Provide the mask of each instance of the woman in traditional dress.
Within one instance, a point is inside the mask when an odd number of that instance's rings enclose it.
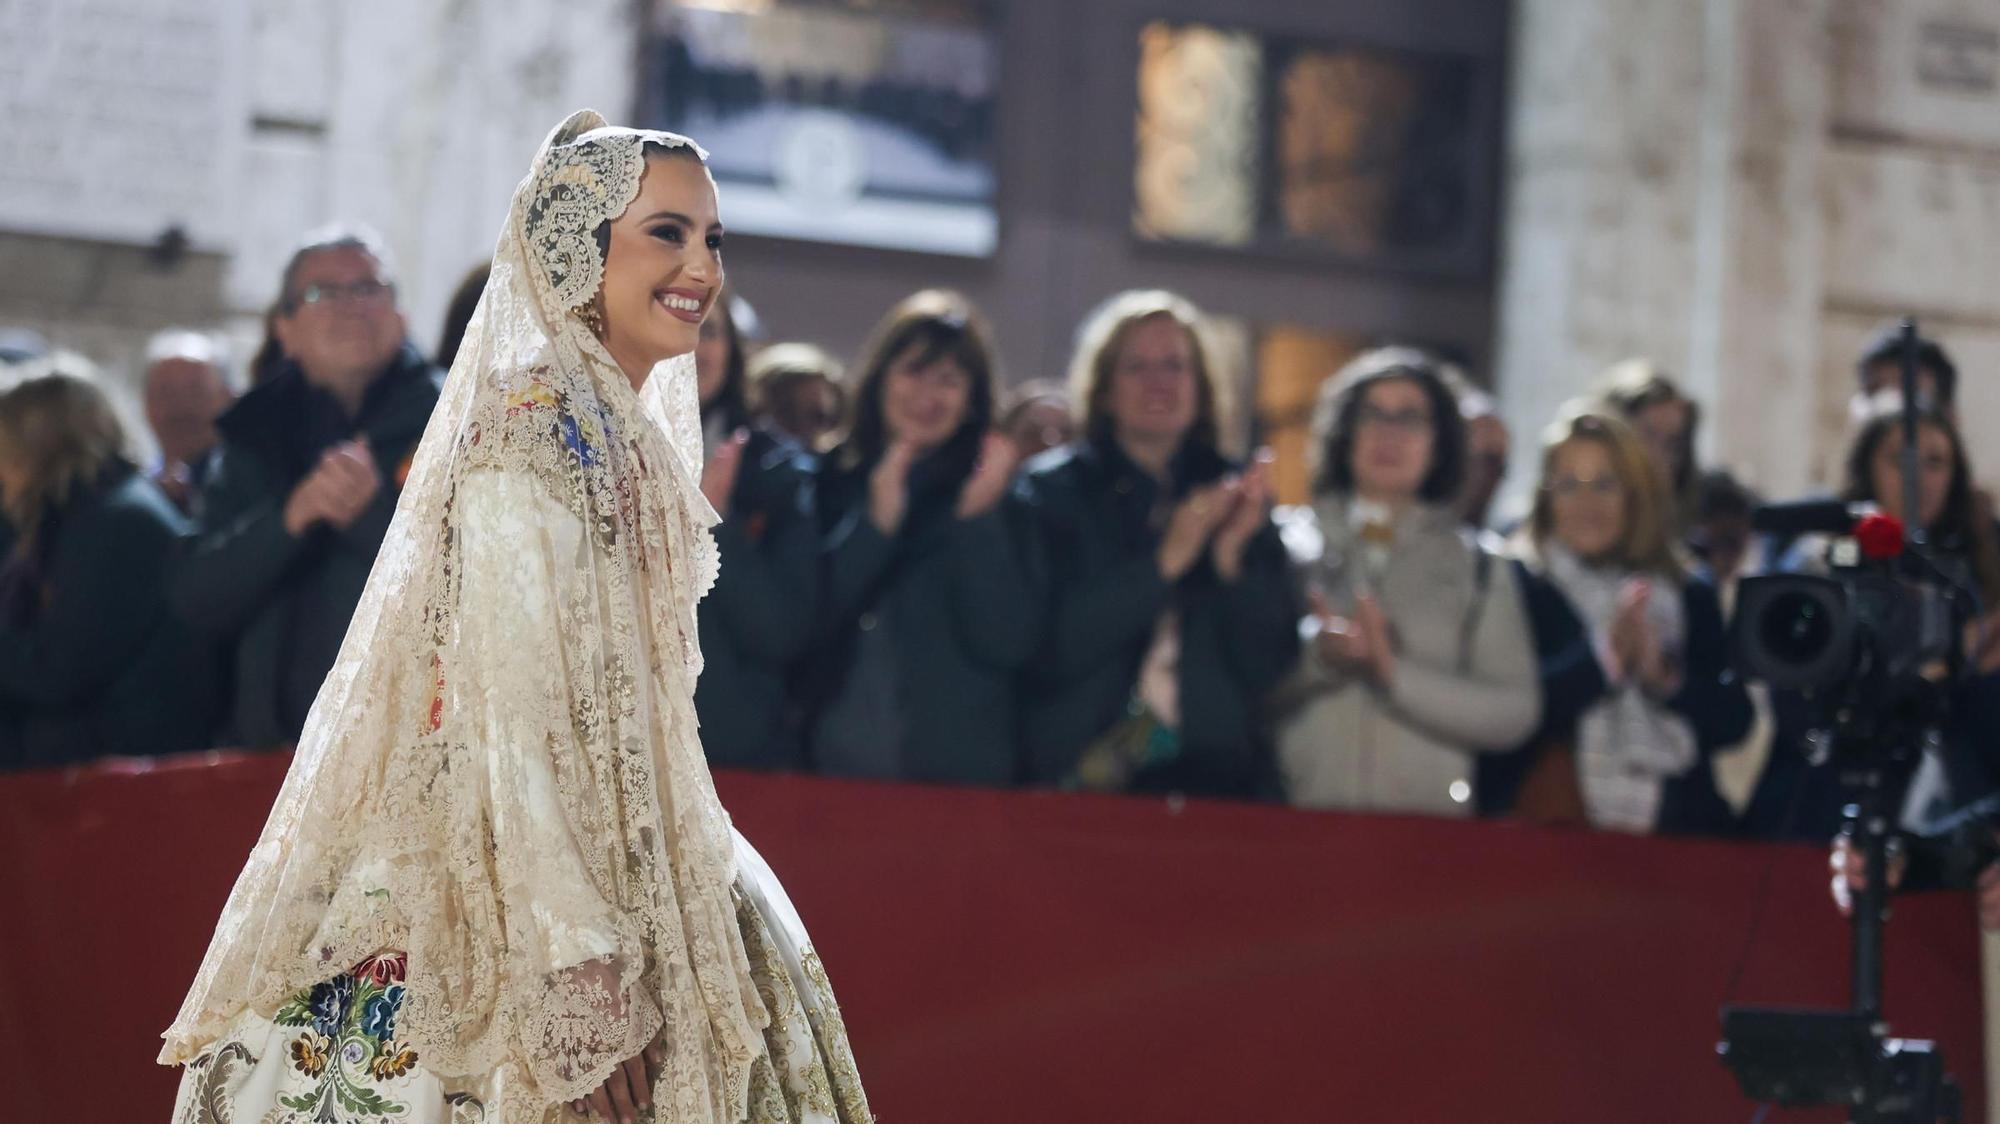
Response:
[[[698,484],[703,449],[692,351],[723,282],[716,198],[703,153],[683,136],[614,128],[586,110],[555,129],[516,192],[487,285],[413,465],[392,527],[267,825],[235,887],[161,1059],[186,1066],[175,1120],[555,1124],[584,1118],[692,1122],[867,1120],[866,1104],[827,980],[774,876],[731,829],[704,762],[691,697],[701,665],[694,609],[715,577],[714,510]]]

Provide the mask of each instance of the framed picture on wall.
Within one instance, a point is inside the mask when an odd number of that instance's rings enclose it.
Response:
[[[1499,129],[1497,64],[1468,56],[1305,39],[1195,22],[1153,21],[1141,27],[1132,229],[1142,241],[1449,275],[1472,275],[1487,267],[1492,239],[1492,167]]]
[[[651,10],[646,36],[640,115],[647,125],[693,135],[707,148],[733,231],[815,241],[967,256],[990,256],[998,239],[995,167],[999,60],[997,34],[984,6],[935,0],[859,4],[811,0],[660,0]]]

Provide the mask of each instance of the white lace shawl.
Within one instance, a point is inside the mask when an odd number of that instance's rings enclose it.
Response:
[[[701,665],[694,608],[715,577],[714,514],[698,491],[701,439],[692,356],[671,359],[652,372],[643,399],[574,312],[598,291],[604,263],[595,232],[636,197],[647,145],[692,146],[684,137],[618,129],[586,110],[556,128],[516,192],[487,286],[416,456],[392,524],[336,663],[316,701],[277,803],[227,903],[208,952],[160,1057],[168,1063],[191,1060],[246,1007],[268,1015],[292,994],[387,948],[408,953],[408,981],[397,1034],[446,1085],[496,1076],[535,1095],[507,1097],[510,1124],[541,1120],[533,1108],[582,1096],[664,1030],[671,1057],[654,1096],[666,1120],[740,1120],[767,1013],[752,984],[731,898],[733,843],[698,741],[691,696]]]

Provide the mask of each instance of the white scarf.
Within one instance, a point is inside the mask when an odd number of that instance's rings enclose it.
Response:
[[[1576,735],[1577,766],[1586,814],[1595,827],[1642,833],[1652,831],[1657,823],[1664,781],[1687,771],[1698,762],[1698,743],[1688,721],[1645,693],[1630,676],[1582,713]],[[1680,589],[1662,576],[1589,566],[1571,552],[1551,542],[1542,552],[1548,576],[1568,599],[1588,629],[1596,651],[1605,651],[1621,594],[1629,582],[1638,581],[1649,587],[1646,617],[1668,660],[1678,660],[1686,642]]]

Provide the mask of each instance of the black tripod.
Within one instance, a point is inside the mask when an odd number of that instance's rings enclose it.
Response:
[[[1958,1089],[1945,1072],[1943,1058],[1933,1042],[1892,1038],[1882,1016],[1884,949],[1890,894],[1888,874],[1895,818],[1911,772],[1911,755],[1873,758],[1843,773],[1843,780],[1856,797],[1847,807],[1845,834],[1862,856],[1865,880],[1852,899],[1850,1008],[1833,1011],[1780,1008],[1724,1008],[1724,1039],[1719,1051],[1751,1099],[1790,1106],[1851,1105],[1850,1124],[1957,1124],[1961,1116]]]

